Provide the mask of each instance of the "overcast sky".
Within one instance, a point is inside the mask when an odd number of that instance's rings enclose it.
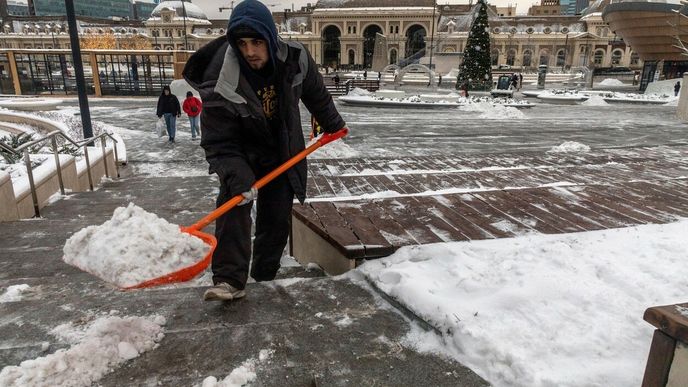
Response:
[[[195,4],[202,8],[210,19],[218,19],[229,18],[229,11],[218,12],[221,6],[230,7],[231,0],[190,0]],[[317,0],[297,0],[293,1],[265,0],[261,0],[272,10],[282,10],[286,8],[291,8],[293,3],[294,8],[297,9],[309,3],[315,4]],[[494,4],[498,6],[517,5],[517,14],[525,14],[531,4],[539,4],[541,0],[489,0],[489,4]],[[437,0],[437,4],[467,4],[469,0]]]

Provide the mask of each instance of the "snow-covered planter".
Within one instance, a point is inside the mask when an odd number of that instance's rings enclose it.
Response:
[[[391,98],[396,98],[403,99],[405,96],[405,92],[401,90],[378,90],[373,94],[377,97],[388,98],[393,99]]]

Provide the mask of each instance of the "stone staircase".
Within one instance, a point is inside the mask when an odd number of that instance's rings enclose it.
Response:
[[[323,277],[321,272],[295,267],[282,269],[276,281],[247,284],[247,298],[233,303],[204,303],[201,299],[205,286],[198,282],[136,291],[122,292],[91,275],[62,262],[62,248],[66,239],[83,227],[99,224],[110,218],[114,209],[132,202],[176,224],[189,225],[214,207],[216,180],[211,176],[188,177],[127,177],[103,184],[98,191],[72,194],[45,208],[39,220],[3,222],[0,237],[0,293],[10,285],[26,284],[30,286],[20,302],[0,303],[0,369],[68,347],[47,332],[60,324],[81,321],[116,310],[123,316],[146,316],[157,314],[166,317],[165,336],[159,346],[104,376],[97,384],[105,386],[136,385],[197,385],[208,375],[224,378],[248,359],[257,357],[261,349],[275,350],[270,362],[257,364],[255,385],[397,385],[486,386],[486,382],[459,363],[432,354],[421,354],[401,345],[403,337],[411,328],[410,322],[379,297],[363,282]]]

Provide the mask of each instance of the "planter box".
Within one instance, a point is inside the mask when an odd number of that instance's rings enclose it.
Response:
[[[33,169],[34,180],[36,187],[36,192],[40,209],[49,203],[50,197],[59,192],[59,182],[54,159],[52,154],[49,159],[39,166]],[[35,216],[35,212],[28,175],[19,179],[13,183],[13,187],[17,212],[20,218],[30,218]],[[68,155],[60,155],[60,161],[65,189],[69,189],[68,183],[74,184],[76,173],[75,161],[73,157]]]
[[[11,221],[19,219],[19,215],[18,215],[12,182],[10,175],[4,171],[0,171],[0,221]]]
[[[91,166],[91,175],[94,188],[99,184],[103,177],[106,177],[101,146],[96,147],[88,147],[89,158]],[[76,169],[77,183],[74,191],[81,192],[90,190],[85,158],[83,158],[76,163]],[[116,177],[115,168],[114,152],[112,148],[106,148],[106,156],[108,172],[107,177]]]

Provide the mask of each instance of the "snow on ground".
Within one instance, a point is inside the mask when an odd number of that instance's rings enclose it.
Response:
[[[3,294],[0,294],[0,303],[16,302],[22,300],[22,294],[31,287],[27,284],[21,284],[19,285],[15,285],[9,286]]]
[[[350,96],[370,96],[374,94],[362,88],[355,87],[347,94]]]
[[[581,103],[582,105],[587,106],[609,106],[609,105],[604,99],[604,98],[598,95],[591,95],[589,99]]]
[[[686,261],[688,257],[688,219],[673,224],[641,226],[609,230],[557,235],[531,235],[509,239],[448,243],[402,248],[390,257],[367,262],[358,269],[382,290],[399,301],[444,334],[433,341],[417,332],[407,338],[421,349],[450,354],[496,386],[636,386],[640,384],[654,328],[642,320],[644,310],[651,306],[685,302],[688,291]]]
[[[608,78],[600,82],[599,83],[600,86],[624,86],[625,84],[619,80],[618,79]]]
[[[18,366],[7,366],[0,371],[0,386],[32,386],[36,387],[47,386],[89,386],[117,367],[147,351],[154,349],[164,336],[162,327],[166,320],[160,316],[143,317],[106,315],[95,319],[86,326],[76,326],[70,323],[58,326],[50,333],[71,346],[67,349],[61,349],[46,356],[24,361]]]
[[[496,105],[491,102],[475,102],[460,107],[461,110],[481,113],[479,118],[486,119],[501,120],[522,119],[527,118],[525,114],[516,108],[497,104]]]
[[[589,152],[591,148],[589,146],[573,141],[567,141],[559,145],[553,147],[547,152],[558,153],[580,153]]]
[[[119,287],[128,287],[175,271],[193,264],[205,256],[209,248],[202,240],[180,231],[179,227],[131,203],[126,207],[120,207],[115,210],[112,218],[101,225],[85,227],[68,239],[64,247],[64,261]]]
[[[226,378],[219,380],[213,376],[206,377],[201,384],[196,386],[205,387],[240,387],[252,383],[256,378],[256,366],[261,363],[269,362],[275,350],[262,349],[259,353],[258,359],[252,358],[247,360],[229,374]]]

